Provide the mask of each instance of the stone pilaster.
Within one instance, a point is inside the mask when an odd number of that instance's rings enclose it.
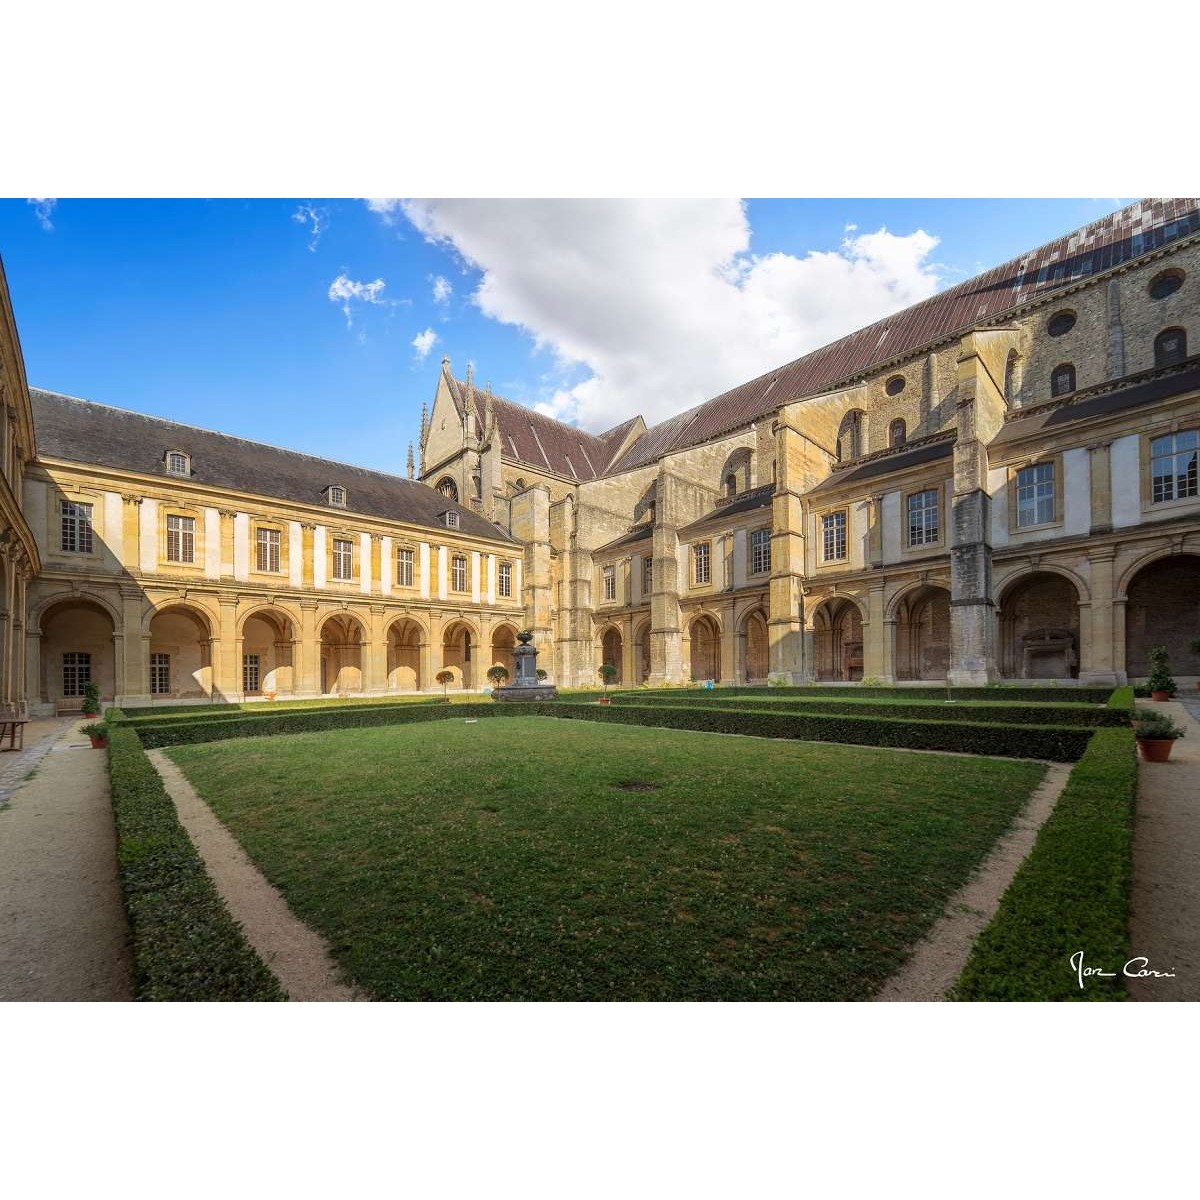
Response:
[[[1112,532],[1111,446],[1111,442],[1100,442],[1088,446],[1089,456],[1091,524],[1090,533],[1094,535]]]

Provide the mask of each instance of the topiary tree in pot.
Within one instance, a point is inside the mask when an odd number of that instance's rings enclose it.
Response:
[[[449,670],[443,669],[435,674],[435,681],[443,685],[444,694],[444,698],[448,703],[448,684],[454,680],[453,672]]]
[[[617,676],[617,669],[613,663],[604,663],[597,669],[600,675],[603,683],[604,690],[599,703],[606,704],[610,703],[607,693],[607,689],[610,684]]]
[[[1148,655],[1151,668],[1148,684],[1151,692],[1151,698],[1156,701],[1165,701],[1170,699],[1177,690],[1176,684],[1170,673],[1168,653],[1164,646],[1151,648]]]
[[[90,681],[84,685],[82,712],[87,716],[94,716],[100,714],[100,693],[97,685]]]

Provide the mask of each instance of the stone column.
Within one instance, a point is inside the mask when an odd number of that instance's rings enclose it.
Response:
[[[387,641],[383,633],[384,619],[387,611],[380,605],[370,606],[369,635],[370,640],[367,646],[363,648],[365,652],[364,671],[364,692],[384,692],[387,688]]]
[[[145,601],[140,591],[121,592],[121,601],[124,660],[124,667],[116,678],[116,689],[124,702],[133,701],[143,702],[149,699],[149,636],[143,635],[142,620]]]
[[[319,663],[320,649],[316,627],[317,603],[301,601],[301,605],[300,666],[300,693],[305,696],[315,696],[319,694],[320,681],[319,674]]]
[[[621,620],[622,652],[622,660],[620,665],[622,685],[628,687],[635,683],[635,664],[633,648],[633,615],[624,615]]]
[[[777,469],[776,490],[773,502],[773,522],[768,633],[769,681],[786,684],[805,683],[803,633],[803,586],[805,567],[804,509],[801,496],[809,484],[813,466],[809,445],[798,429],[781,420],[776,426],[776,455]]]
[[[867,598],[867,618],[863,626],[864,661],[863,668],[864,676],[880,678],[889,683],[893,682],[887,659],[885,644],[887,631],[884,618],[884,587],[882,582],[869,588]]]
[[[218,631],[213,643],[211,655],[214,699],[238,700],[242,699],[242,664],[240,651],[241,641],[237,629],[237,601],[235,596],[219,596],[218,601],[220,614]]]
[[[738,669],[737,644],[737,636],[735,632],[734,607],[732,602],[723,606],[720,614],[722,628],[720,650],[720,680],[726,683],[737,682]]]

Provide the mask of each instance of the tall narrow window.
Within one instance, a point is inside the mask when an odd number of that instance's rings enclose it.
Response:
[[[508,599],[512,597],[512,564],[508,562],[503,562],[499,564],[498,573],[498,593],[500,597]]]
[[[726,498],[731,499],[736,495],[737,489],[737,480],[736,475],[732,473],[726,476],[724,488]]]
[[[261,689],[261,671],[260,656],[256,654],[244,654],[243,659],[243,692],[249,694],[258,694]]]
[[[1159,333],[1154,341],[1155,366],[1159,368],[1175,365],[1184,361],[1187,357],[1186,336],[1185,330],[1181,328],[1170,328]]]
[[[195,552],[195,518],[170,515],[167,519],[167,558],[169,562],[190,564],[194,562]]]
[[[259,528],[256,534],[257,568],[258,572],[278,572],[280,568],[280,547],[281,535],[279,530]]]
[[[1018,528],[1049,523],[1055,519],[1055,483],[1053,463],[1040,463],[1020,469],[1017,474],[1016,524]]]
[[[615,566],[610,565],[602,568],[602,596],[605,601],[614,601],[616,598],[616,577]]]
[[[85,684],[90,683],[90,674],[91,660],[90,653],[78,652],[64,652],[63,657],[63,697],[83,696]]]
[[[151,653],[150,658],[150,690],[153,695],[168,695],[171,690],[170,665],[170,655],[165,653]]]
[[[653,559],[652,555],[645,555],[642,560],[642,590],[643,596],[651,595],[653,591]]]
[[[823,561],[836,561],[846,558],[847,534],[847,514],[845,509],[826,514],[822,518],[822,553]]]
[[[771,568],[771,531],[765,528],[752,531],[750,537],[751,563],[751,573],[756,574],[768,572]]]
[[[1198,497],[1198,457],[1200,453],[1200,430],[1187,430],[1153,439],[1151,443],[1152,503]]]
[[[397,552],[397,583],[399,587],[410,588],[414,586],[414,550],[406,548],[400,548]]]
[[[1075,368],[1070,364],[1061,364],[1053,370],[1051,377],[1051,393],[1053,397],[1063,396],[1076,391],[1076,381]]]
[[[93,549],[92,505],[65,501],[61,503],[60,522],[60,549],[65,552],[80,553],[91,553]]]
[[[711,582],[711,545],[707,542],[702,542],[695,545],[693,549],[694,569],[694,582],[698,585],[703,585]]]
[[[906,440],[906,422],[902,419],[897,419],[892,421],[889,427],[889,444],[892,448],[903,446]]]
[[[451,564],[451,590],[464,593],[467,589],[467,564],[465,556],[453,556]]]
[[[348,539],[335,539],[333,541],[333,578],[337,580],[351,580],[353,576],[353,542]]]
[[[939,493],[937,489],[929,489],[909,496],[907,500],[907,512],[908,546],[913,547],[936,543],[940,536]]]

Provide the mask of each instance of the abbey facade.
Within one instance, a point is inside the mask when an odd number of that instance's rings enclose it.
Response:
[[[1181,684],[1200,677],[1191,642],[1200,635],[1200,201],[1139,203],[651,427],[638,417],[601,434],[586,433],[494,395],[444,364],[431,408],[423,414],[419,470],[392,476],[27,387],[7,292],[0,293],[0,711],[70,711],[89,680],[120,705],[425,691],[483,688],[490,665],[509,666],[517,630],[532,628],[542,665],[559,686],[590,686],[608,661],[625,684],[894,681],[972,683],[1025,679],[1110,683],[1146,675],[1148,648],[1164,644]]]

